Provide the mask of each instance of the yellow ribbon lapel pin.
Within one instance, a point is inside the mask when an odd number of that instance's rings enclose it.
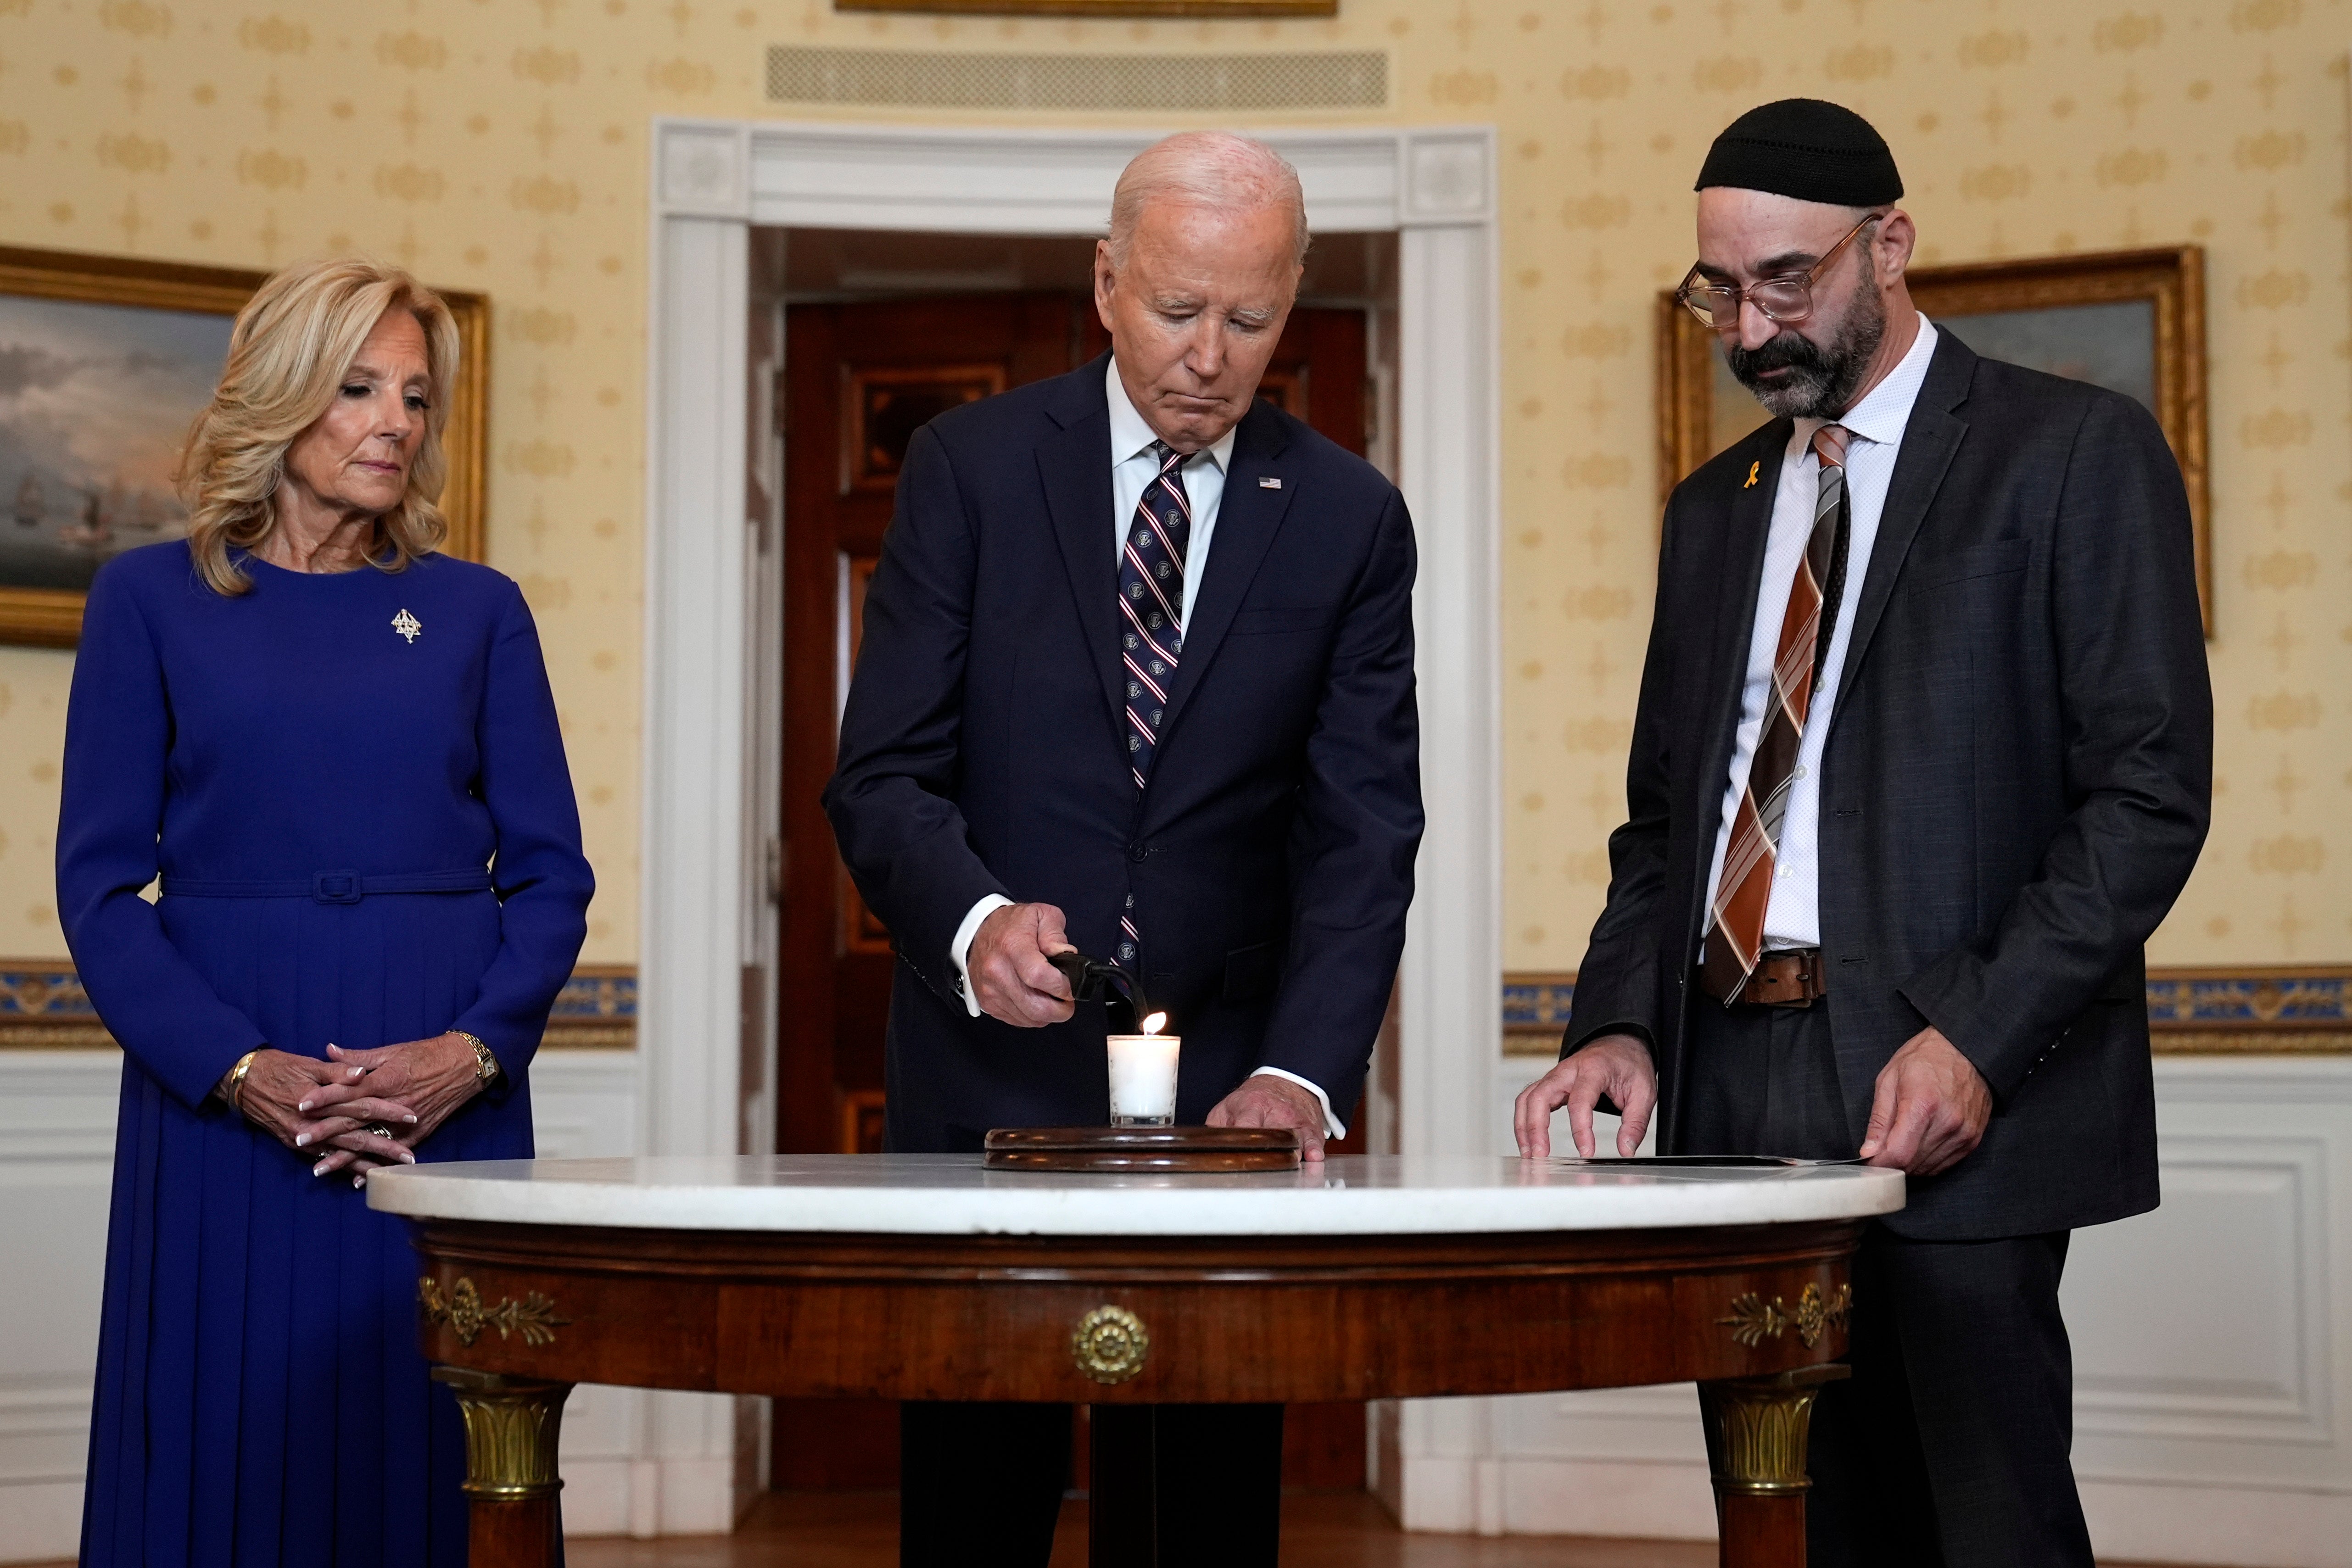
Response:
[[[1744,489],[1755,487],[1759,481],[1760,460],[1752,463],[1742,487]]]

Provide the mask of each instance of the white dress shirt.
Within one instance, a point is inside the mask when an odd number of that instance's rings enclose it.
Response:
[[[1160,461],[1150,448],[1160,439],[1133,405],[1123,386],[1114,357],[1106,369],[1114,508],[1107,523],[1106,544],[1115,570],[1124,553],[1126,536],[1145,492],[1160,473]],[[1180,468],[1192,522],[1185,551],[1181,623],[1189,626],[1205,571],[1238,426],[1210,445],[1189,455]],[[980,1017],[982,1009],[964,976],[970,947],[982,924],[992,912],[1013,901],[991,894],[976,903],[959,925],[950,949],[957,984],[971,1017]],[[1254,1073],[1280,1077],[1309,1090],[1322,1107],[1328,1135],[1336,1139],[1347,1135],[1323,1088],[1302,1077],[1273,1067],[1262,1067]]]
[[[1849,431],[1845,480],[1850,522],[1847,571],[1831,643],[1808,712],[1788,800],[1763,928],[1767,950],[1819,946],[1818,831],[1820,766],[1840,689],[1843,664],[1904,434],[1939,335],[1922,314],[1917,339],[1891,372],[1839,420],[1798,419],[1780,473],[1748,655],[1740,720],[1706,886],[1710,912],[1736,818],[1760,737],[1781,627],[1793,580],[1815,524],[1821,465],[1811,444],[1823,424],[1834,422]]]

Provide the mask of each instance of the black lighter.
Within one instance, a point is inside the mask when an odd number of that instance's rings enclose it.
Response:
[[[1064,974],[1076,1000],[1110,1000],[1109,993],[1115,989],[1139,1019],[1146,1014],[1147,1009],[1139,980],[1131,973],[1114,962],[1090,958],[1074,948],[1061,953],[1048,956],[1048,961]]]

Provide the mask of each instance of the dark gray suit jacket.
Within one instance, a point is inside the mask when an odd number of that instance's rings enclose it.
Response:
[[[1908,1038],[1933,1023],[1976,1065],[1993,1092],[1996,1110],[1981,1146],[1948,1174],[1915,1183],[1894,1229],[1920,1239],[1992,1239],[2106,1221],[2155,1207],[2158,1194],[2142,946],[2190,874],[2210,820],[2211,709],[2187,500],[2178,468],[2153,418],[2131,399],[1978,356],[1944,330],[1907,426],[1862,591],[1822,767],[1819,865],[1821,925],[1841,1091],[1858,1147],[1879,1070]],[[1778,473],[1792,428],[1778,420],[1697,470],[1670,498],[1628,775],[1629,821],[1611,838],[1612,883],[1580,972],[1564,1054],[1601,1033],[1628,1029],[1650,1039],[1661,1076],[1660,1148],[1676,1153],[1685,1010],[1711,1005],[1693,976]]]

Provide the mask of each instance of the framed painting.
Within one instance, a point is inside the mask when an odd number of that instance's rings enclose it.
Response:
[[[2134,397],[2155,415],[2184,475],[2194,530],[2197,574],[2207,633],[2212,634],[2203,268],[2200,246],[1914,268],[1908,277],[1917,308],[1981,354],[2096,384]],[[1713,333],[1666,294],[1657,303],[1659,474],[1661,497],[1709,457],[1765,423],[1769,415],[1725,366]]]
[[[1339,15],[1339,0],[834,0],[835,12],[981,16],[1075,16],[1133,19],[1234,19],[1255,20],[1295,17],[1330,17]]]
[[[97,568],[120,550],[180,535],[186,523],[170,479],[189,425],[208,399],[224,365],[233,318],[268,274],[82,254],[0,247],[0,643],[71,646],[78,641],[83,598]],[[485,296],[444,292],[459,327],[463,353],[446,438],[450,465],[443,502],[451,525],[450,553],[478,559],[483,552],[488,324]]]

